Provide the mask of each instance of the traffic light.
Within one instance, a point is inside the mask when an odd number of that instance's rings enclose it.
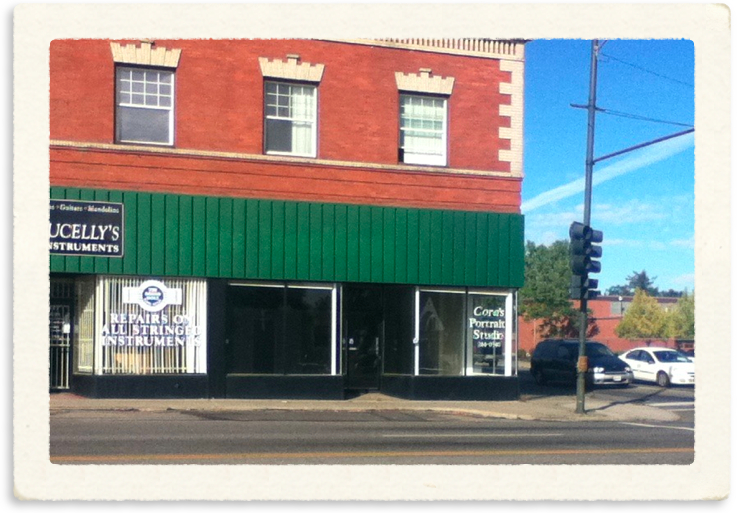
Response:
[[[601,269],[601,263],[596,259],[602,257],[602,248],[594,243],[600,243],[603,239],[602,231],[594,230],[589,226],[577,222],[573,222],[570,228],[570,249],[571,253],[570,263],[571,269],[574,275],[587,277],[588,273],[598,273]]]
[[[599,294],[598,290],[596,290],[598,286],[598,280],[576,275],[571,275],[570,294],[570,299],[578,300],[587,299],[595,299]]]
[[[598,296],[598,280],[588,278],[590,273],[598,273],[601,269],[601,263],[597,259],[602,256],[602,248],[594,244],[602,242],[603,236],[601,231],[594,230],[589,226],[574,221],[570,228],[570,265],[572,273],[570,288],[570,298],[578,300],[591,299]]]

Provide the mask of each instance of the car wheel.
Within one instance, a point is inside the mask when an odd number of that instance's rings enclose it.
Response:
[[[535,369],[532,373],[533,376],[535,381],[538,385],[546,385],[547,381],[541,369]]]
[[[661,387],[665,388],[669,386],[670,382],[669,378],[665,372],[660,371],[657,376],[657,384]]]

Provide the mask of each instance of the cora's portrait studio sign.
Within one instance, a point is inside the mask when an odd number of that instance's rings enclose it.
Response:
[[[51,199],[49,208],[50,226],[49,250],[51,254],[64,255],[117,257],[123,257],[124,209],[123,204],[106,202],[70,200],[57,200]]]

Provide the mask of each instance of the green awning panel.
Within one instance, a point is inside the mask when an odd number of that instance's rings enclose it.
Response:
[[[523,285],[524,232],[523,215],[508,214],[249,199],[245,199],[52,187],[51,198],[124,203],[125,252],[123,258],[50,256],[50,272],[57,272],[162,276],[190,276],[241,279],[395,283],[429,285],[519,288]]]

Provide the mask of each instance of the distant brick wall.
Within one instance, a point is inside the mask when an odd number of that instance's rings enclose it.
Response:
[[[620,304],[617,298],[609,296],[605,296],[588,302],[588,308],[592,311],[591,323],[594,318],[600,332],[592,338],[605,344],[615,352],[623,352],[635,347],[650,345],[654,346],[675,348],[677,344],[674,339],[626,339],[618,337],[615,330],[622,318],[619,306],[623,305],[625,310],[632,298],[625,298]],[[519,348],[531,353],[538,342],[544,339],[540,333],[540,321],[526,321],[520,316],[519,321]],[[661,305],[668,307],[676,302],[677,298],[657,298]]]

